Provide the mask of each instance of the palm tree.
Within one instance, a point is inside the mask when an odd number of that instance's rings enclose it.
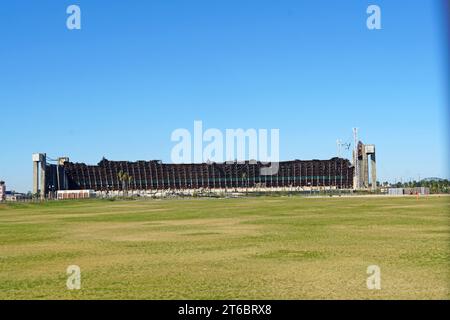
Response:
[[[128,176],[127,183],[127,190],[126,188],[127,192],[127,197],[128,195],[128,189],[131,184],[132,180],[133,182],[133,178],[132,176]]]
[[[246,183],[245,184],[246,188],[246,195],[248,195],[248,181],[246,180],[247,176],[246,172],[243,172],[242,175],[242,184]]]
[[[118,176],[119,181],[121,181],[122,185],[122,189],[126,195],[127,197],[128,195],[128,188],[131,183],[133,179],[134,178],[127,173],[121,170],[121,171],[119,171]]]

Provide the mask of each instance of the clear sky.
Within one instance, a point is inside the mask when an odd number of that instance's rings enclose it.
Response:
[[[445,43],[443,1],[419,0],[340,0],[182,0],[122,1],[8,0],[0,4],[0,125],[2,132],[0,155],[0,179],[6,180],[8,189],[27,192],[32,187],[32,152],[46,152],[50,157],[69,156],[72,161],[95,164],[104,156],[112,160],[170,159],[172,131],[178,128],[192,129],[194,120],[202,120],[205,128],[280,128],[280,159],[327,159],[336,155],[336,138],[351,141],[351,127],[359,127],[362,141],[376,144],[379,180],[415,179],[434,176],[449,177],[448,165],[447,56]],[[369,31],[366,26],[368,4],[378,4],[382,11],[382,30]],[[73,3],[81,7],[81,30],[68,30],[66,8]]]

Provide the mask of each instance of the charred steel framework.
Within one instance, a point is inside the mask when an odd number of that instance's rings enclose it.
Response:
[[[83,163],[64,162],[61,166],[64,173],[59,173],[57,167],[50,171],[52,176],[63,176],[67,179],[66,183],[52,183],[49,190],[59,190],[63,189],[76,190],[90,189],[98,191],[105,191],[122,190],[123,184],[118,177],[120,170],[132,177],[128,189],[141,190],[212,189],[252,188],[259,187],[271,188],[284,187],[333,187],[343,189],[353,188],[354,169],[349,160],[340,158],[333,158],[329,160],[317,160],[303,161],[299,160],[280,162],[278,173],[274,175],[260,175],[261,168],[268,166],[258,162],[210,163],[194,164],[165,164],[158,160],[130,162],[124,161],[110,161],[104,158],[96,165],[87,165]]]

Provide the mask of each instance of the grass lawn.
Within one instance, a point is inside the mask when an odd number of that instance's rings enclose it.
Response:
[[[449,237],[450,233],[450,197],[394,198],[384,197],[344,198],[262,197],[243,199],[215,199],[120,201],[97,200],[56,202],[33,204],[0,205],[0,299],[270,299],[413,299],[450,299],[450,271]],[[66,285],[66,270],[69,265],[78,265],[81,269],[81,290],[67,290]],[[378,265],[381,269],[381,290],[368,290],[366,284],[368,265]]]

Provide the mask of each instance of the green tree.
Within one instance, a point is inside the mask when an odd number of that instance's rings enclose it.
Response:
[[[118,174],[118,178],[121,183],[122,187],[123,192],[124,190],[124,195],[127,196],[128,196],[128,192],[129,186],[133,180],[133,177],[128,174],[129,173],[123,172],[121,169]]]

